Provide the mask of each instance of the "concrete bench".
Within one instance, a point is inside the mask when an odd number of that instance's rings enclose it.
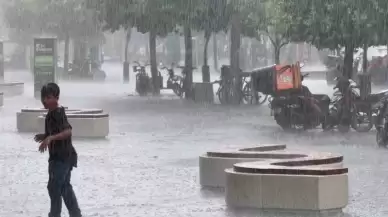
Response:
[[[0,94],[0,107],[4,105],[4,95],[1,91]]]
[[[280,151],[286,149],[286,145],[262,145],[257,147],[244,149],[220,152],[209,152],[199,157],[199,172],[200,182],[201,186],[206,187],[215,187],[220,188],[225,187],[226,180],[225,169],[232,168],[234,164],[241,162],[257,161],[260,160],[257,156],[257,153],[276,151]]]
[[[25,94],[24,93],[24,83],[18,83],[14,82],[12,83],[0,83],[0,92],[4,93],[4,96],[9,97],[21,95]]]
[[[80,138],[103,138],[109,135],[109,114],[103,113],[96,113],[92,114],[84,113],[78,111],[75,113],[68,113],[67,116],[69,122],[72,126],[73,130],[72,131],[72,136]],[[44,132],[45,115],[38,116],[38,124],[40,132]]]
[[[316,153],[273,152],[269,153],[257,153],[255,157],[263,159],[260,161],[236,163],[233,167],[225,170],[226,174],[226,191],[225,199],[228,206],[242,208],[252,208],[268,210],[281,210],[285,212],[293,213],[302,211],[312,214],[320,214],[324,212],[334,211],[341,212],[343,208],[347,206],[348,202],[348,169],[343,167],[343,156],[330,153]]]
[[[18,111],[16,115],[17,123],[17,128],[18,132],[38,133],[41,132],[39,127],[38,118],[40,116],[47,114],[47,110],[43,108],[23,108],[19,113]],[[74,113],[92,114],[102,113],[104,111],[101,109],[69,109],[65,107],[66,111],[67,114]]]

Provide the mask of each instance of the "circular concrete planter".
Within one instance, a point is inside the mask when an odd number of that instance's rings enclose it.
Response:
[[[42,108],[23,108],[19,113],[18,111],[16,115],[17,123],[17,128],[18,132],[36,133],[43,132],[39,122],[38,121],[38,117],[47,114],[47,110]],[[100,114],[104,111],[101,109],[69,109],[65,107],[67,115],[74,114]],[[44,129],[44,120],[43,122],[43,131]]]
[[[272,157],[261,161],[238,163],[233,166],[233,168],[226,169],[226,194],[225,199],[228,206],[242,208],[252,208],[268,210],[281,210],[291,212],[298,211],[302,211],[314,213],[320,213],[324,211],[336,210],[341,211],[348,203],[348,169],[343,167],[343,156],[329,153],[313,153],[309,154],[297,153],[272,153]]]
[[[103,113],[85,113],[87,111],[79,112],[75,113],[68,113],[67,116],[69,122],[72,127],[72,136],[80,138],[105,138],[109,133],[109,114]],[[40,132],[44,131],[45,115],[38,116],[38,124]]]
[[[257,153],[267,152],[279,150],[283,150],[287,147],[284,145],[264,145],[257,147],[253,148],[241,149],[236,151],[224,152],[209,152],[199,157],[199,170],[200,182],[201,186],[208,187],[225,187],[225,169],[232,168],[234,164],[242,162],[255,161],[262,160],[257,158]]]

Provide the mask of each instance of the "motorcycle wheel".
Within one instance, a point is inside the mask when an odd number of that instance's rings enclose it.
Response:
[[[284,115],[277,115],[276,117],[275,115],[275,120],[278,125],[285,131],[288,131],[292,129],[292,125]]]
[[[383,147],[386,148],[388,144],[387,136],[385,131],[384,127],[379,127],[377,130],[376,136],[376,140],[377,144],[379,147]]]
[[[363,132],[368,132],[372,129],[374,125],[372,121],[369,122],[367,126],[363,127],[359,127],[356,121],[352,121],[352,128],[358,132],[362,133]]]
[[[360,124],[366,123],[364,122],[367,118],[368,124],[365,126],[360,126],[358,122],[358,117],[359,117],[356,112],[356,114],[354,114],[351,121],[352,121],[351,125],[353,129],[357,131],[358,132],[368,132],[373,128],[374,124],[374,122],[372,118],[372,115],[370,114],[367,115],[366,119],[363,119],[363,123]]]
[[[179,84],[175,83],[173,85],[173,91],[177,96],[182,97],[183,93],[183,90],[181,89]]]

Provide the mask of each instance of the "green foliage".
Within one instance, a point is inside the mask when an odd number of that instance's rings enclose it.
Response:
[[[309,42],[315,45],[319,48],[326,48],[335,49],[350,45],[356,47],[360,47],[365,43],[371,45],[386,44],[387,40],[387,26],[388,2],[383,0],[340,0],[342,1],[330,0],[275,0],[283,5],[283,11],[286,16],[293,19],[299,30],[298,39]]]
[[[255,38],[259,40],[263,36],[267,36],[271,41],[274,46],[278,49],[287,44],[292,40],[295,40],[298,36],[299,32],[295,30],[298,28],[298,27],[292,18],[283,13],[283,9],[284,5],[283,5],[281,0],[246,0],[244,6],[239,8],[243,17],[242,18],[243,26],[242,30],[243,34],[249,37]]]
[[[5,19],[14,32],[22,33],[27,38],[43,34],[52,34],[62,39],[67,35],[73,38],[82,39],[87,39],[91,37],[99,36],[100,32],[100,27],[96,15],[93,10],[89,10],[84,6],[84,1],[76,0],[58,0],[54,1],[50,0],[16,0],[7,6]]]
[[[217,33],[221,31],[227,31],[232,12],[229,7],[227,0],[198,0],[196,5],[197,11],[191,19],[191,24],[194,29],[211,33]]]
[[[174,16],[174,11],[173,2],[169,0],[96,0],[98,1],[88,0],[88,6],[98,11],[100,20],[104,23],[104,29],[114,32],[122,28],[128,29],[129,28],[136,27],[139,32],[146,33],[152,30],[161,36],[165,36],[176,27],[176,20]]]

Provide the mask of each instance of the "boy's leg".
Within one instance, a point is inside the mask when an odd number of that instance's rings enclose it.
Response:
[[[49,217],[60,217],[61,214],[62,202],[61,190],[65,182],[66,174],[67,171],[65,166],[64,163],[56,161],[50,161],[49,164],[49,181],[47,187],[51,202]]]
[[[78,204],[77,199],[75,195],[74,191],[70,182],[71,178],[71,174],[72,168],[71,166],[66,176],[64,185],[62,191],[62,196],[65,204],[69,212],[70,217],[81,217],[81,211]]]

